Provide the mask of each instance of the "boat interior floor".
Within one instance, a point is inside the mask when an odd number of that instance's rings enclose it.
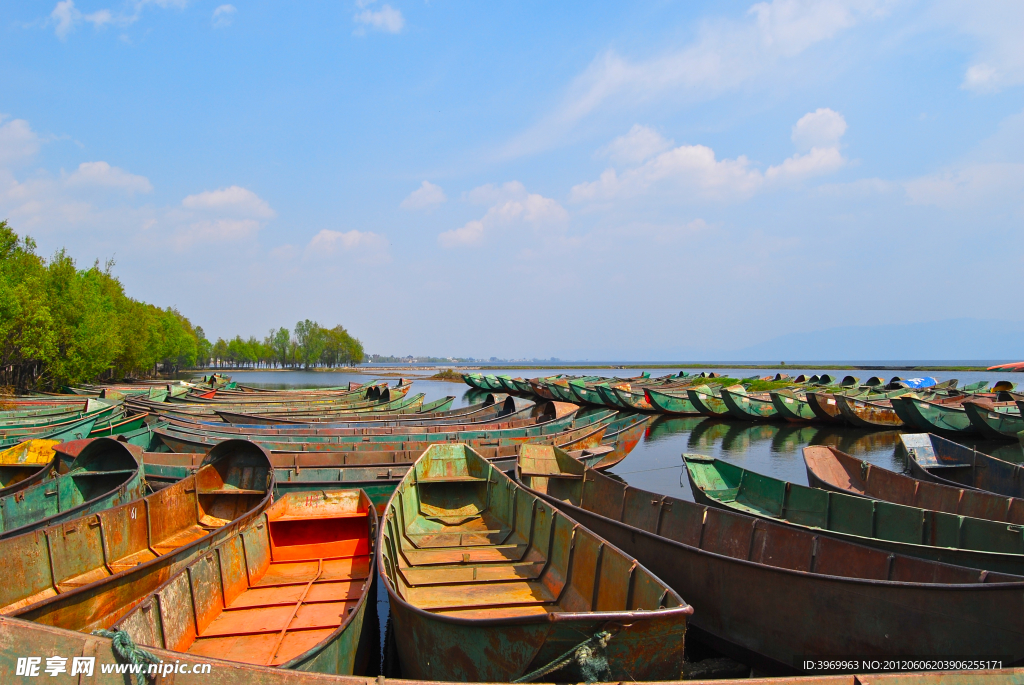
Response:
[[[243,571],[248,586],[223,607],[211,607],[210,620],[200,619],[201,630],[186,651],[192,654],[268,666],[280,665],[306,652],[326,639],[341,626],[355,609],[368,581],[371,562],[367,511],[314,518],[284,516],[270,522],[270,563],[250,577]]]

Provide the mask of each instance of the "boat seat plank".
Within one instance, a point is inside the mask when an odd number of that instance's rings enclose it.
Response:
[[[544,560],[538,562],[509,565],[470,565],[459,567],[417,568],[400,568],[399,572],[409,586],[447,585],[460,583],[528,580],[535,580],[539,578],[545,566]]]
[[[318,561],[289,562],[279,562],[271,564],[264,575],[252,587],[269,587],[302,583],[308,583],[317,579],[319,570],[319,582],[342,580],[362,579],[368,577],[370,561],[370,556],[362,556],[346,559],[332,559],[324,560],[322,570]]]
[[[162,556],[201,538],[206,536],[209,530],[203,526],[197,525],[193,525],[153,545],[152,548],[158,555]]]
[[[157,558],[158,555],[151,550],[147,548],[117,560],[110,563],[111,569],[117,572],[134,567],[151,560]]]
[[[549,607],[541,605],[525,605],[521,606],[514,606],[494,607],[479,609],[454,609],[436,610],[432,613],[459,618],[474,619],[495,619],[542,615],[555,612],[559,610],[557,606]]]
[[[436,610],[458,608],[478,608],[496,606],[521,605],[537,605],[554,603],[557,599],[543,583],[526,581],[460,585],[458,593],[453,593],[450,589],[426,587],[422,588],[407,588],[405,600],[424,610]]]
[[[71,590],[105,578],[112,574],[103,566],[93,569],[86,573],[62,581],[58,583],[58,588],[61,593],[66,592]]]
[[[407,559],[410,566],[449,565],[464,563],[478,563],[520,561],[528,548],[527,544],[519,545],[504,545],[487,547],[459,548],[447,548],[424,550],[401,549],[402,555]]]
[[[215,637],[201,637],[190,646],[187,653],[197,656],[230,660],[242,662],[263,664],[270,660],[272,652],[279,642],[279,632],[254,635]]]
[[[407,535],[411,542],[420,548],[454,547],[465,546],[492,546],[498,544],[507,537],[508,531],[497,531],[442,532]]]
[[[286,605],[269,607],[257,607],[225,612],[220,613],[203,632],[201,637],[213,637],[231,635],[240,635],[270,632],[280,632],[286,628],[294,612],[295,604],[291,603]]]

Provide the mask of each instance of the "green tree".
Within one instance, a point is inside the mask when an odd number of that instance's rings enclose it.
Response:
[[[295,338],[304,368],[308,370],[311,364],[315,365],[320,359],[324,351],[326,343],[325,331],[315,322],[307,319],[296,324],[295,329]]]

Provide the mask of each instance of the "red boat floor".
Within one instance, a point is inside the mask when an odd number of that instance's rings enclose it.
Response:
[[[191,654],[269,666],[280,665],[304,653],[324,640],[342,625],[357,604],[369,575],[370,552],[366,512],[316,519],[283,517],[271,522],[271,561],[265,572],[210,622],[187,651]]]

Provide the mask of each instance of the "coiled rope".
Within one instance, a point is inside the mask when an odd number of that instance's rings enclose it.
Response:
[[[142,668],[136,674],[138,683],[146,682],[151,683],[155,682],[155,677],[148,672],[147,664],[161,664],[160,660],[153,654],[137,646],[126,631],[122,630],[113,631],[100,629],[92,631],[93,635],[111,639],[115,655],[122,660]]]
[[[601,631],[548,664],[527,674],[511,682],[516,683],[529,683],[575,662],[585,683],[592,683],[608,680],[610,670],[604,651],[613,634],[608,631]]]

